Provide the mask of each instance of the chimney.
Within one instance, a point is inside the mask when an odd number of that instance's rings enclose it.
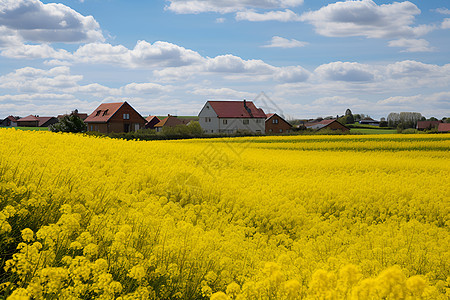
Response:
[[[247,106],[247,103],[245,99],[244,99],[243,103],[244,107],[250,116],[253,117],[253,115],[250,108]]]

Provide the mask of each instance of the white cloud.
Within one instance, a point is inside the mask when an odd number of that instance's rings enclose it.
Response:
[[[227,20],[224,18],[217,18],[216,21],[216,23],[220,24],[225,22]]]
[[[299,6],[303,4],[303,0],[228,0],[166,0],[170,3],[165,8],[179,14],[194,14],[208,12],[227,13],[241,11],[249,9],[273,9]]]
[[[389,42],[388,45],[390,47],[396,47],[407,48],[401,52],[431,52],[435,50],[431,47],[430,48],[429,42],[423,39],[400,39],[398,40],[394,40]]]
[[[131,68],[160,67],[178,67],[198,63],[203,59],[197,52],[166,42],[156,42],[152,44],[145,41],[138,41],[135,47],[131,50],[121,45],[115,46],[109,44],[93,43],[81,46],[72,56],[75,61],[87,63],[113,64]]]
[[[254,22],[271,21],[289,22],[292,21],[300,21],[300,16],[288,9],[284,11],[271,11],[263,13],[259,13],[254,11],[241,11],[236,13],[236,20],[241,21],[250,21]]]
[[[433,11],[435,11],[441,14],[448,15],[450,15],[450,10],[447,8],[438,8]]]
[[[254,97],[254,93],[251,93],[242,91],[238,91],[233,89],[227,88],[197,88],[191,93],[193,94],[203,96],[208,99],[248,99]]]
[[[131,83],[127,85],[123,87],[122,86],[122,91],[127,94],[153,94],[162,92],[168,88],[171,88],[169,87],[154,83]]]
[[[22,44],[23,40],[21,38],[16,32],[16,31],[9,29],[8,28],[4,26],[0,26],[0,48],[7,47],[14,47]]]
[[[304,13],[300,18],[314,25],[317,32],[322,35],[332,37],[364,36],[370,38],[407,38],[420,36],[429,32],[435,28],[434,26],[424,25],[413,27],[415,16],[421,13],[420,9],[414,4],[408,1],[402,2],[395,2],[391,4],[377,5],[373,0],[363,0],[359,1],[355,1],[337,2],[326,6],[316,11]]]
[[[446,18],[442,23],[441,28],[444,29],[450,29],[450,18]]]
[[[5,89],[13,90],[17,92],[25,92],[29,93],[34,92],[38,93],[51,92],[56,92],[76,86],[78,81],[82,80],[83,76],[79,75],[71,75],[68,67],[62,66],[60,67],[56,67],[49,70],[45,70],[28,67],[26,67],[0,77],[0,88]]]
[[[271,41],[270,44],[262,46],[262,47],[269,48],[297,48],[304,47],[309,44],[307,42],[303,42],[293,39],[290,40],[282,37],[277,36],[273,36]]]
[[[48,45],[47,44],[31,45],[22,44],[14,47],[9,47],[2,51],[1,55],[6,57],[18,59],[37,59],[41,58],[45,59],[49,58],[60,59],[64,60],[70,58],[71,54],[65,50],[61,49],[60,50],[56,50]]]
[[[324,79],[334,81],[360,82],[369,82],[375,80],[375,74],[374,70],[371,66],[358,63],[354,62],[332,62],[334,63],[325,64],[320,66],[316,68],[315,73]]]
[[[62,4],[51,3],[45,4],[37,0],[9,0],[0,2],[0,25],[14,31],[17,36],[26,41],[39,42],[56,42],[75,43],[99,41],[103,41],[104,39],[99,25],[92,16],[84,16],[70,8]]]

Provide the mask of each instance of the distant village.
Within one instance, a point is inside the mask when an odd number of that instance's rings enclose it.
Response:
[[[345,132],[350,130],[345,123],[354,123],[353,116],[349,110],[342,116],[290,121],[286,120],[282,114],[277,112],[266,113],[260,108],[256,107],[252,101],[242,100],[244,101],[207,101],[199,113],[197,117],[180,117],[169,114],[167,117],[149,116],[145,118],[127,102],[107,103],[100,104],[91,114],[83,113],[74,110],[70,115],[75,115],[82,119],[87,127],[87,131],[107,134],[112,133],[125,133],[142,129],[152,129],[159,132],[168,127],[185,126],[198,121],[204,134],[232,134],[238,132],[247,132],[255,134],[264,134],[269,135],[290,133],[297,130],[337,130]],[[35,115],[30,115],[22,118],[10,115],[4,119],[0,119],[0,127],[48,127],[59,122],[65,115],[46,117]],[[450,132],[450,123],[435,119],[431,120],[421,120],[417,119],[414,123],[416,130],[429,130],[433,129],[437,132]],[[378,127],[387,127],[388,123],[383,117],[380,121],[364,116],[356,121],[360,124]],[[346,120],[351,116],[351,122],[341,122]]]

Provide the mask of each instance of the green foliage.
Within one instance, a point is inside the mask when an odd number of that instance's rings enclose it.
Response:
[[[68,132],[77,133],[86,132],[87,128],[87,127],[83,120],[78,116],[74,114],[69,114],[71,115],[66,115],[57,123],[49,126],[49,130],[53,132]]]

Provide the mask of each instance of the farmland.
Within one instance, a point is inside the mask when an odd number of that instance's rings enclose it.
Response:
[[[448,299],[450,292],[450,187],[448,179],[450,171],[450,135],[399,135],[260,137],[162,141],[132,141],[35,131],[0,129],[1,146],[0,151],[0,297],[46,299],[68,298],[75,299],[210,299]]]

